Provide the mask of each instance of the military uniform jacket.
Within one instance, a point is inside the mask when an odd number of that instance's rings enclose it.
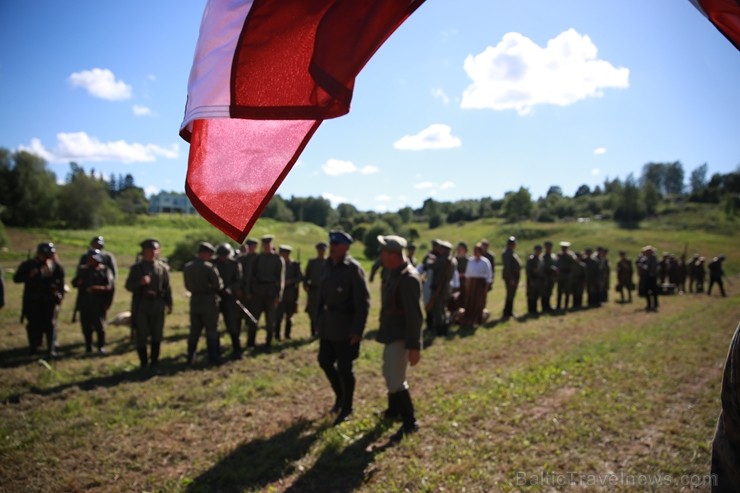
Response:
[[[556,255],[552,253],[543,253],[542,258],[544,266],[545,279],[550,285],[554,282],[558,275],[558,268],[557,264],[558,260]]]
[[[292,261],[286,265],[285,284],[283,292],[283,297],[282,301],[286,303],[297,303],[299,296],[299,287],[302,280],[302,275],[300,265],[297,261]]]
[[[556,265],[558,270],[558,279],[562,280],[566,280],[570,277],[573,266],[576,261],[575,255],[569,251],[567,252],[558,254],[557,259]]]
[[[173,303],[169,275],[169,271],[167,265],[158,260],[150,261],[142,260],[130,268],[129,274],[125,286],[127,290],[133,293],[132,311],[135,312],[139,309],[162,309],[166,306],[172,306]],[[142,286],[141,279],[146,275],[150,276],[151,281],[148,285]]]
[[[431,269],[433,273],[432,277],[431,286],[432,290],[439,293],[444,294],[448,293],[450,289],[450,283],[457,268],[457,262],[455,258],[450,258],[449,256],[439,255],[432,266]]]
[[[251,293],[251,288],[254,262],[256,259],[258,254],[254,253],[248,253],[240,256],[236,259],[241,266],[242,276],[242,285],[241,287],[242,291],[245,295]]]
[[[412,265],[406,263],[402,266],[390,271],[382,289],[382,300],[380,320],[380,327],[376,339],[379,343],[388,344],[400,340],[404,340],[406,349],[421,349],[422,342],[421,338],[423,318],[421,303],[421,283],[418,273]]]
[[[531,254],[528,258],[526,264],[527,286],[527,290],[540,290],[544,285],[546,278],[545,262],[541,257]]]
[[[514,250],[508,248],[503,251],[502,256],[503,271],[502,272],[502,279],[507,283],[511,283],[518,282],[520,278],[521,260]]]
[[[309,260],[307,263],[306,268],[305,275],[303,279],[303,284],[305,288],[309,290],[320,288],[322,266],[325,260],[317,257]]]
[[[16,271],[13,278],[15,283],[25,283],[23,295],[23,312],[26,313],[28,309],[33,309],[32,303],[60,303],[64,295],[64,270],[62,266],[51,259],[48,264],[42,260],[35,258],[22,262]],[[31,276],[34,271],[39,271],[35,275]]]
[[[285,275],[285,267],[284,260],[277,253],[260,253],[256,257],[252,266],[252,274],[250,290],[252,294],[261,294],[275,297],[281,299],[284,287]]]
[[[235,296],[238,290],[242,288],[243,279],[242,266],[237,260],[230,258],[225,258],[227,259],[214,261],[214,264],[222,280],[224,288],[229,290],[231,294]]]
[[[363,268],[350,255],[346,255],[343,261],[336,264],[330,259],[325,260],[322,270],[317,319],[319,336],[324,339],[336,341],[345,341],[352,335],[362,335],[368,315],[370,303],[370,297]]]
[[[620,259],[617,264],[617,273],[618,285],[630,289],[634,288],[633,279],[633,270],[631,261],[625,257],[624,259]]]
[[[716,281],[721,279],[724,273],[722,266],[722,262],[718,260],[713,260],[708,267],[710,278]]]
[[[80,266],[72,283],[75,286],[80,290],[79,307],[82,310],[89,308],[106,308],[109,304],[110,300],[109,293],[113,286],[113,274],[108,266],[101,263],[95,267],[91,267],[87,265]],[[92,286],[103,286],[106,290],[94,291],[89,291]]]
[[[108,267],[111,271],[114,284],[117,277],[117,264],[114,255],[109,252],[105,250],[100,250],[100,254],[102,258],[102,264]],[[88,254],[86,253],[79,258],[78,266],[81,267],[87,264],[87,260]]]
[[[185,265],[183,272],[185,287],[192,295],[190,301],[191,305],[214,301],[216,304],[219,300],[218,295],[224,287],[223,282],[214,264],[196,257]]]

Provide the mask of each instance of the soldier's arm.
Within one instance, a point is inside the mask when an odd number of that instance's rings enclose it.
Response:
[[[221,292],[224,288],[224,283],[215,265],[211,265],[209,276],[209,282],[212,287],[216,293]]]
[[[401,299],[401,303],[405,319],[405,348],[411,350],[420,350],[422,342],[421,335],[422,331],[423,317],[420,301],[421,297],[421,284],[417,278],[410,276],[403,276],[399,289]]]
[[[353,302],[354,314],[350,329],[350,333],[361,337],[364,331],[369,311],[370,303],[370,295],[367,283],[365,277],[365,271],[357,264],[353,267],[356,269],[351,278],[352,286]]]
[[[173,301],[169,273],[169,269],[162,267],[161,283],[161,287],[162,297],[164,301],[167,308],[168,313],[172,313]]]
[[[125,286],[126,290],[133,292],[137,291],[140,286],[141,282],[141,272],[137,264],[131,267],[126,281]]]

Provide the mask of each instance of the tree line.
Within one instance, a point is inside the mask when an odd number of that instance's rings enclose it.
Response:
[[[394,212],[359,211],[353,204],[343,203],[334,208],[327,199],[320,197],[283,197],[275,194],[260,216],[284,222],[306,221],[327,228],[342,228],[367,244],[370,252],[375,252],[377,247],[373,242],[376,234],[400,233],[413,240],[420,235],[414,226],[421,223],[432,229],[447,224],[458,224],[485,218],[502,218],[509,222],[524,220],[547,222],[593,218],[612,220],[625,227],[636,227],[642,219],[658,214],[661,203],[678,200],[722,205],[727,214],[733,216],[740,210],[740,166],[734,171],[726,174],[716,173],[708,178],[708,167],[706,163],[691,171],[687,181],[682,163],[676,162],[668,163],[646,163],[637,179],[632,173],[624,179],[608,179],[592,188],[585,184],[580,186],[572,196],[565,195],[559,185],[550,186],[545,196],[534,199],[526,186],[507,193],[501,198],[486,197],[445,202],[427,198],[419,208],[404,207]],[[12,152],[0,147],[0,218],[5,225],[24,227],[46,226],[75,229],[92,229],[107,224],[130,224],[135,222],[138,215],[147,213],[148,203],[143,189],[135,184],[132,174],[113,176],[106,180],[92,170],[88,172],[74,162],[70,163],[70,170],[63,182],[59,184],[43,158],[25,151]]]

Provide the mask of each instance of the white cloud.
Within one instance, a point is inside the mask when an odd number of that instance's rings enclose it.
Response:
[[[594,176],[598,176],[600,175],[602,170],[599,168],[593,168],[591,171],[591,175]]]
[[[375,197],[376,202],[377,201],[382,202],[390,201],[391,199],[391,197],[387,195],[382,194]]]
[[[594,148],[593,154],[596,155],[603,155],[606,153],[607,149],[604,147],[599,147],[595,149]]]
[[[430,150],[454,148],[461,146],[461,140],[451,134],[451,127],[444,124],[433,124],[414,135],[406,135],[394,143],[394,148],[401,150]]]
[[[334,159],[329,159],[321,166],[322,170],[329,176],[337,176],[356,172],[358,169],[356,165],[350,161],[346,161]]]
[[[446,93],[440,88],[436,88],[431,91],[431,93],[433,97],[441,99],[444,104],[448,104],[450,101],[450,99]]]
[[[18,150],[25,150],[33,153],[50,162],[58,162],[75,161],[79,162],[92,161],[119,161],[124,163],[141,162],[154,162],[159,157],[170,159],[176,159],[179,155],[179,144],[173,144],[167,148],[153,144],[128,143],[122,140],[107,142],[102,142],[95,138],[88,135],[84,132],[76,132],[74,133],[57,133],[57,147],[53,149],[46,149],[38,138],[32,139],[29,147],[20,146]]]
[[[152,185],[149,185],[144,188],[145,194],[148,197],[158,194],[161,190],[159,188]]]
[[[433,183],[428,181],[424,181],[416,184],[414,184],[414,188],[419,189],[427,189],[434,188],[436,185]]]
[[[134,115],[139,116],[151,116],[152,112],[150,108],[146,106],[136,104],[132,107]]]
[[[546,47],[542,48],[524,35],[514,32],[507,33],[495,47],[490,46],[476,56],[468,55],[464,62],[464,70],[473,82],[464,92],[461,108],[502,110],[513,109],[522,115],[529,113],[532,108],[539,104],[566,106],[586,98],[602,96],[604,88],[627,88],[629,84],[629,68],[615,68],[611,63],[597,58],[598,49],[589,36],[580,34],[571,28],[548,41]]]
[[[330,201],[332,207],[336,207],[342,203],[349,203],[349,200],[345,197],[339,196],[328,192],[324,192],[321,196],[325,199]]]
[[[368,165],[360,169],[359,172],[364,175],[374,174],[378,172],[380,170],[376,166]]]
[[[447,181],[443,183],[438,187],[442,190],[450,189],[455,187],[455,185],[454,183],[450,181]]]
[[[105,69],[96,68],[92,69],[73,73],[69,76],[69,80],[74,87],[82,87],[88,91],[92,96],[108,100],[118,100],[129,99],[131,96],[132,88],[124,82],[116,79],[112,71]]]

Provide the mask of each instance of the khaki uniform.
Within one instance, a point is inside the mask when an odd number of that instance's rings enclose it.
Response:
[[[258,321],[263,313],[265,314],[266,324],[265,328],[267,332],[266,341],[266,347],[271,344],[277,321],[277,306],[282,297],[284,285],[285,267],[283,259],[276,253],[259,253],[251,267],[252,275],[249,281],[252,299],[250,311]],[[255,347],[257,326],[249,325],[247,347]]]
[[[540,255],[531,254],[528,258],[526,264],[528,311],[530,315],[537,315],[537,304],[538,300],[542,299],[542,307],[544,312],[545,308],[544,302],[546,287],[546,277],[545,262]]]
[[[506,248],[502,254],[502,277],[506,290],[506,298],[503,314],[504,318],[513,316],[513,304],[520,277],[521,265],[521,261],[519,257],[513,249]]]
[[[573,298],[573,309],[581,309],[583,305],[583,295],[586,284],[586,264],[578,258],[575,258],[571,268],[570,283],[570,287]]]
[[[187,349],[188,361],[192,363],[196,352],[198,341],[203,330],[205,328],[208,357],[211,363],[218,362],[220,355],[218,329],[219,304],[220,300],[219,294],[224,288],[223,282],[214,264],[199,258],[196,258],[186,264],[183,271],[185,287],[191,294],[190,301],[190,330]]]
[[[140,353],[146,354],[147,341],[151,339],[152,351],[152,361],[155,361],[155,351],[158,357],[159,346],[163,338],[163,330],[165,318],[165,307],[172,307],[173,302],[167,265],[158,260],[150,261],[142,260],[130,268],[129,274],[125,286],[127,290],[133,293],[132,300],[132,326],[135,330],[135,341],[137,349]],[[149,284],[142,286],[141,281],[144,276],[149,276],[151,280]]]
[[[558,269],[557,264],[558,260],[556,254],[544,252],[542,256],[544,267],[544,284],[542,290],[542,308],[544,312],[552,312],[551,302],[552,292],[558,277]]]
[[[300,287],[302,276],[300,265],[298,261],[292,261],[286,265],[285,283],[283,291],[283,295],[277,309],[276,336],[280,340],[281,324],[285,318],[285,329],[284,333],[287,340],[291,338],[292,322],[292,317],[297,311]]]
[[[319,292],[321,284],[321,274],[322,266],[326,259],[314,258],[309,260],[306,266],[305,275],[303,281],[303,286],[307,293],[306,312],[310,318],[311,330],[311,335],[316,337],[317,333],[316,318],[319,306]]]
[[[559,311],[561,309],[568,310],[569,299],[572,292],[571,281],[571,275],[576,258],[572,252],[568,251],[567,252],[558,254],[557,265],[558,272],[557,279],[557,303],[556,307]]]
[[[94,268],[86,264],[79,267],[76,276],[71,283],[79,289],[78,303],[77,307],[80,313],[80,319],[87,352],[92,352],[92,335],[94,331],[97,336],[97,348],[102,349],[105,345],[105,315],[110,302],[110,293],[113,287],[113,274],[108,266],[101,263]],[[94,290],[97,286],[101,290]]]
[[[241,353],[240,337],[242,312],[235,302],[236,298],[242,287],[243,282],[242,267],[240,263],[236,260],[228,257],[220,257],[213,261],[224,284],[224,291],[219,304],[219,310],[223,318],[226,329],[232,342],[232,348],[234,357],[238,357]]]
[[[633,269],[631,260],[625,257],[617,261],[617,283],[616,290],[620,293],[621,301],[624,302],[624,290],[627,289],[628,301],[632,302],[632,291],[634,290],[633,273]]]

